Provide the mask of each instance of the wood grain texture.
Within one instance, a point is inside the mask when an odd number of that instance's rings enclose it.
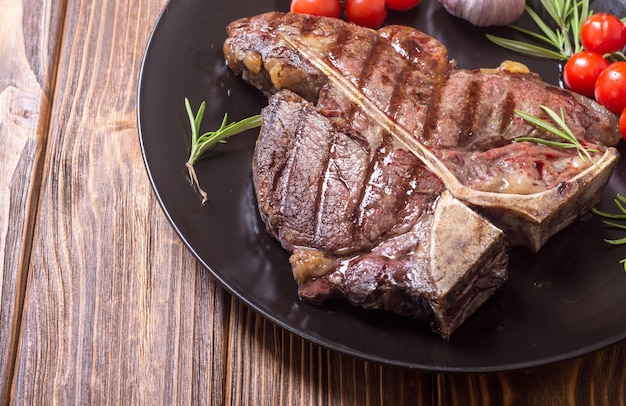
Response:
[[[385,367],[330,351],[299,338],[259,316],[224,291],[195,260],[174,233],[152,193],[142,161],[137,133],[135,106],[140,63],[148,36],[166,0],[99,1],[69,0],[65,2],[0,0],[0,159],[0,251],[2,255],[0,351],[9,349],[9,357],[0,357],[1,403],[30,404],[362,405],[566,405],[570,404],[623,405],[626,393],[626,342],[578,359],[544,367],[498,374],[439,374]]]
[[[432,405],[525,405],[529,406],[564,405],[623,405],[626,400],[626,345],[621,343],[580,358],[547,366],[503,373],[463,374],[440,374],[386,367],[351,358],[316,346],[292,335],[266,321],[235,301],[232,305],[231,333],[232,347],[228,362],[227,395],[223,404],[236,405]]]
[[[188,382],[192,382],[194,353],[186,350],[192,348],[196,281],[195,262],[173,233],[154,198],[142,163],[136,128],[136,86],[142,56],[148,35],[165,1],[69,1],[67,8],[45,165],[43,190],[37,228],[34,235],[22,338],[13,393],[17,404],[128,403],[148,404],[185,402],[191,399]]]
[[[493,405],[592,405],[624,405],[624,399],[624,347],[623,343],[581,358],[542,367],[496,374],[450,375],[441,375],[440,380],[441,386],[439,404],[463,405],[468,404]],[[606,363],[610,359],[614,359],[613,363]],[[589,364],[596,365],[591,368]]]
[[[49,121],[49,101],[53,92],[54,75],[64,1],[40,1],[0,0],[0,260],[0,355],[0,403],[5,403],[8,398],[14,365],[27,280],[28,256],[30,249],[41,182],[41,175]]]

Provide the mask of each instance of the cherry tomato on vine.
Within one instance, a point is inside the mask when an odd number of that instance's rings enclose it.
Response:
[[[294,13],[308,14],[320,16],[324,16],[338,18],[341,12],[341,5],[340,0],[291,0],[290,11]]]
[[[626,62],[620,61],[612,64],[601,72],[596,82],[594,94],[597,101],[615,114],[622,112],[626,106]]]
[[[614,15],[606,13],[592,14],[583,24],[580,35],[581,43],[585,49],[603,54],[621,51],[626,45],[626,26]]]
[[[387,0],[386,3],[388,8],[395,11],[405,11],[413,8],[417,6],[422,1],[420,0]]]
[[[622,134],[622,138],[626,140],[626,109],[624,109],[619,117],[619,129]]]
[[[346,19],[359,25],[371,28],[377,28],[382,25],[387,15],[386,3],[385,0],[345,0],[345,11]]]
[[[605,59],[602,55],[596,52],[588,51],[583,51],[573,55],[567,62],[564,67],[563,74],[563,80],[568,88],[578,93],[588,97],[593,97],[595,84],[598,77],[603,70],[609,66],[609,61]]]

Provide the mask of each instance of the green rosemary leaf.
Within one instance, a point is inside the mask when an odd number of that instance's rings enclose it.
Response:
[[[197,125],[195,124],[195,120],[193,112],[191,108],[189,100],[185,97],[185,104],[186,110],[189,120],[192,125],[191,126],[191,143],[193,144],[196,142],[197,138]],[[203,109],[203,106],[201,104],[200,109]],[[200,114],[200,110],[199,109],[198,114]]]
[[[546,0],[541,0],[541,4],[553,20],[557,22],[561,21],[563,17],[562,12],[564,2],[559,1],[555,0],[554,1]]]
[[[614,202],[620,213],[610,213],[598,210],[596,207],[592,208],[592,212],[597,215],[606,219],[617,220],[622,221],[626,220],[626,209],[622,203],[626,203],[626,197],[618,193],[615,197]],[[608,220],[603,220],[604,224],[610,227],[622,230],[626,230],[626,224]],[[626,237],[616,239],[604,239],[605,242],[612,245],[621,245],[626,244]],[[623,265],[625,272],[626,270],[626,257],[618,262]]]
[[[556,148],[569,149],[573,149],[578,147],[572,143],[566,142],[560,142],[533,137],[519,137],[514,140],[520,142],[531,142],[548,146]]]
[[[544,34],[548,38],[549,38],[552,44],[558,44],[560,43],[556,33],[549,27],[533,9],[528,6],[527,5],[525,9],[533,21],[537,26]],[[557,21],[559,20],[554,20]],[[559,46],[554,46],[557,47]]]
[[[614,201],[617,207],[622,213],[626,214],[626,209],[622,204],[621,202],[623,202],[623,196],[620,200],[620,198],[615,199]]]
[[[487,38],[494,43],[507,49],[527,55],[543,58],[559,60],[564,59],[560,53],[535,45],[521,41],[508,39],[496,36],[490,34],[486,34]]]
[[[569,130],[565,122],[563,110],[561,108],[561,117],[552,110],[545,106],[541,106],[542,110],[548,114],[553,121],[562,129],[558,131],[558,135],[572,143],[576,143],[577,141],[576,137]]]
[[[540,32],[534,32],[515,26],[508,26],[534,39],[549,45],[551,50],[534,44],[521,41],[507,42],[514,41],[500,38],[493,42],[508,49],[525,54],[544,58],[565,60],[575,53],[583,49],[580,44],[580,29],[583,23],[592,13],[589,9],[589,0],[541,0],[540,3],[550,18],[546,21],[534,10],[526,4],[525,10]]]
[[[238,122],[227,124],[227,114],[225,114],[221,126],[217,131],[207,132],[200,136],[197,141],[197,146],[193,154],[190,154],[189,162],[193,165],[202,157],[204,153],[213,147],[218,143],[224,143],[227,138],[253,128],[260,126],[261,122],[261,117],[257,115],[244,119]]]
[[[575,33],[580,32],[581,25],[580,16],[584,11],[579,12],[579,8],[575,5],[572,9],[572,14],[569,18],[569,23],[567,29]],[[573,40],[573,50],[572,54],[573,54],[579,51],[579,36],[574,36]]]
[[[598,210],[596,207],[592,208],[592,212],[597,215],[602,217],[607,218],[619,220],[626,220],[626,214],[622,214],[610,213]]]
[[[609,226],[620,229],[625,229],[626,231],[626,224],[622,224],[606,220],[602,222]]]
[[[207,151],[215,146],[219,143],[225,143],[227,138],[253,128],[261,126],[261,115],[256,115],[237,122],[228,123],[228,116],[225,114],[218,130],[206,132],[200,135],[200,129],[206,106],[206,103],[203,101],[195,114],[192,109],[189,100],[185,98],[185,106],[191,129],[191,143],[190,154],[188,160],[185,164],[192,182],[201,196],[203,205],[207,199],[207,193],[200,187],[194,165]]]
[[[515,110],[515,113],[522,117],[526,121],[538,127],[556,135],[567,140],[571,141],[566,133],[562,129],[558,128],[551,123],[532,115],[519,110]]]
[[[588,159],[593,162],[590,152],[598,152],[597,150],[585,148],[574,135],[565,122],[564,115],[562,109],[560,116],[548,107],[543,105],[539,107],[553,120],[556,125],[540,118],[516,109],[514,112],[528,122],[565,140],[567,142],[561,143],[550,140],[538,139],[530,136],[530,141],[546,145],[562,148],[575,148],[580,158],[584,161]],[[519,137],[515,141],[529,141],[528,137]]]
[[[573,8],[574,17],[571,20],[572,23],[570,27],[571,32],[579,35],[573,35],[573,38],[575,46],[574,53],[580,52],[584,49],[581,43],[580,34],[583,23],[593,14],[593,11],[589,9],[589,0],[582,0],[577,2]]]
[[[516,25],[509,25],[508,27],[528,36],[535,38],[540,41],[541,41],[550,45],[554,44],[553,43],[550,38],[530,30],[520,27]],[[489,36],[489,33],[485,35]]]
[[[200,131],[201,121],[205,112],[206,104],[205,102],[202,102],[199,108],[195,118],[194,121],[194,125],[197,138]]]
[[[605,242],[612,245],[621,245],[626,244],[626,236],[625,238],[610,240],[612,239],[604,239]],[[622,262],[622,261],[626,260],[626,258],[620,261],[621,264]]]

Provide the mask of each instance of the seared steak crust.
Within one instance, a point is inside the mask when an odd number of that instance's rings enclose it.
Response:
[[[313,50],[400,125],[409,131],[443,161],[461,182],[473,189],[502,193],[504,204],[484,211],[508,231],[509,241],[537,249],[551,234],[595,203],[613,165],[615,152],[607,147],[620,140],[614,116],[594,103],[542,82],[538,75],[502,70],[457,70],[442,44],[422,32],[406,27],[392,26],[375,31],[333,19],[291,14],[269,13],[233,22],[228,28],[229,37],[223,47],[229,67],[271,98],[263,113],[263,123],[253,158],[253,175],[260,213],[268,229],[292,255],[290,259],[301,299],[317,304],[338,296],[364,308],[382,308],[424,320],[446,338],[507,279],[507,257],[504,233],[475,211],[450,195],[439,178],[427,170],[417,157],[397,145],[392,134],[386,131],[351,98],[344,94],[284,39],[286,34]],[[516,108],[541,117],[540,104],[560,112],[578,139],[609,157],[598,175],[578,176],[591,166],[572,151],[563,151],[531,143],[511,142],[519,136],[553,137],[528,124],[514,113]],[[547,206],[546,227],[524,224],[506,211],[506,197],[547,192],[545,202],[569,209],[560,215]]]

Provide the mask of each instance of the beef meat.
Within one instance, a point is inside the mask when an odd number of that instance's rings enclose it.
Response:
[[[295,38],[318,54],[363,92],[393,119],[413,133],[425,144],[434,148],[452,148],[468,150],[484,150],[510,143],[512,139],[527,135],[546,136],[514,114],[515,108],[545,118],[539,106],[544,105],[558,112],[562,108],[569,127],[578,138],[606,146],[616,145],[620,138],[615,115],[589,99],[545,83],[539,76],[523,70],[503,69],[457,70],[455,62],[448,60],[447,50],[439,41],[416,29],[402,26],[386,26],[376,31],[335,19],[297,14],[271,12],[234,21],[227,28],[229,36],[224,45],[224,54],[229,67],[247,81],[270,96],[281,89],[288,89],[313,102],[326,95],[321,88],[328,82],[327,78],[296,50],[285,42],[284,36]],[[354,115],[358,107],[341,106],[344,116]],[[335,94],[317,104],[332,106],[337,103]]]
[[[535,74],[519,69],[503,68],[499,69],[461,70],[448,57],[445,47],[432,37],[410,27],[388,26],[376,31],[334,19],[294,14],[269,13],[232,22],[227,28],[229,36],[224,45],[224,55],[232,70],[270,96],[281,89],[288,89],[313,102],[327,115],[338,115],[375,150],[380,140],[376,123],[364,116],[363,109],[342,90],[329,84],[328,78],[298,51],[285,41],[285,35],[313,51],[397,123],[409,132],[443,161],[456,179],[477,192],[456,196],[503,228],[510,243],[538,250],[548,239],[596,203],[617,159],[616,149],[606,147],[615,145],[620,138],[615,115],[593,101],[545,83]],[[563,154],[535,145],[515,145],[514,138],[525,136],[559,140],[556,136],[527,123],[513,112],[517,109],[545,119],[541,105],[562,113],[572,132],[590,149],[596,149],[595,164],[581,160],[572,149]],[[496,192],[495,196],[479,192]]]
[[[253,160],[253,176],[260,212],[270,232],[292,253],[290,260],[301,298],[313,304],[340,297],[365,308],[382,308],[428,322],[434,330],[447,337],[506,280],[507,259],[504,235],[498,228],[447,193],[442,183],[411,153],[394,147],[390,134],[381,134],[381,144],[374,153],[363,147],[364,137],[321,113],[315,106],[290,91],[281,91],[270,98],[269,106],[263,109],[263,123]]]
[[[544,83],[538,76],[511,64],[495,70],[460,70],[449,60],[444,46],[430,36],[408,27],[391,26],[375,31],[334,19],[291,14],[269,13],[233,22],[228,28],[229,37],[224,44],[224,54],[231,69],[270,97],[269,106],[263,110],[263,124],[254,156],[253,171],[260,212],[269,230],[292,253],[291,262],[301,299],[316,303],[339,296],[365,308],[383,308],[422,319],[446,337],[506,279],[506,253],[502,227],[509,244],[522,244],[536,250],[552,235],[595,204],[618,156],[612,146],[619,140],[615,116],[591,101]],[[461,203],[448,193],[442,180],[429,171],[415,155],[401,147],[389,129],[384,128],[342,87],[337,87],[300,52],[284,40],[288,36],[313,52],[386,115],[431,150],[472,193]],[[554,139],[551,134],[540,131],[514,114],[516,108],[541,117],[540,104],[563,113],[567,123],[584,145],[597,150],[594,164],[580,159],[575,151],[555,149],[536,144],[512,142],[520,135]]]

